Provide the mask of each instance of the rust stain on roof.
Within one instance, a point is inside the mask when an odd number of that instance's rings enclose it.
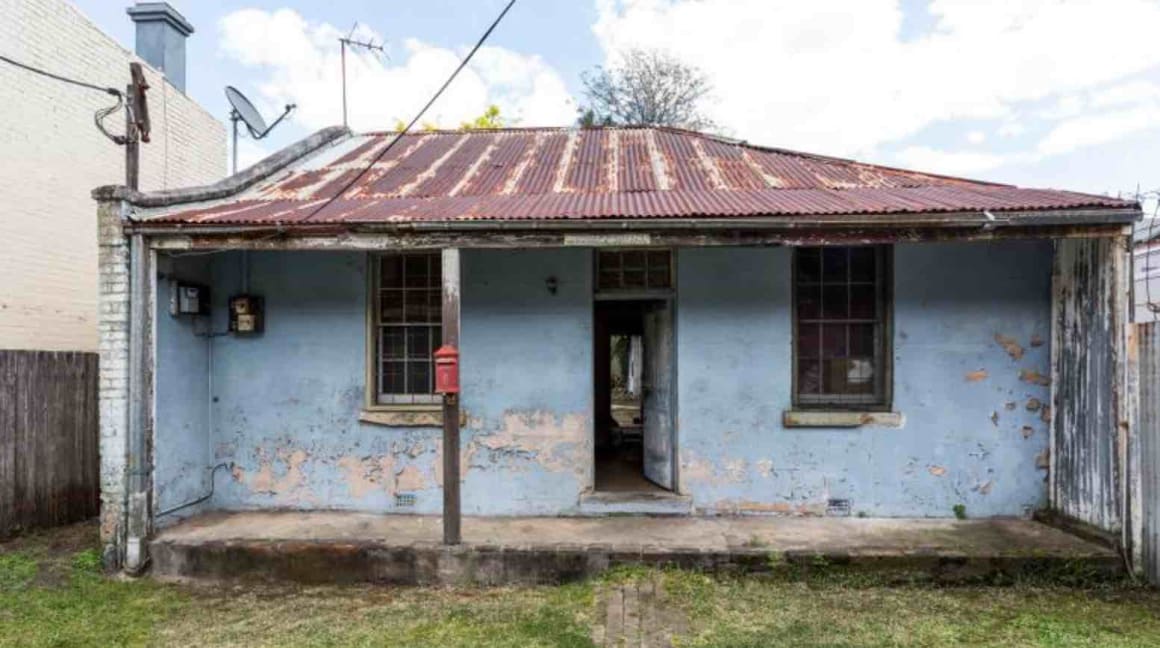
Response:
[[[405,221],[602,219],[607,218],[709,218],[990,211],[1022,211],[1134,207],[1129,201],[1064,191],[1028,189],[905,170],[752,145],[688,131],[665,128],[598,128],[590,129],[505,129],[461,132],[379,133],[358,136],[348,152],[320,168],[296,169],[278,174],[225,205],[189,207],[150,219],[153,223],[235,225],[297,222],[309,217],[312,223],[385,223]],[[318,214],[309,216],[322,202],[334,197],[397,137],[402,140],[336,200]]]

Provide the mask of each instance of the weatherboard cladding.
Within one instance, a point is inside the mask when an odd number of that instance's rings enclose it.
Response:
[[[321,166],[302,165],[276,174],[228,203],[188,208],[151,218],[153,223],[238,225],[272,223],[384,223],[418,221],[646,218],[710,218],[982,211],[1021,211],[1133,207],[1134,202],[1064,191],[1027,189],[882,167],[839,159],[758,147],[683,130],[660,128],[597,128],[593,129],[510,129],[458,132],[427,132],[403,135],[381,133],[357,136],[345,144],[348,152]],[[318,211],[374,160],[372,167],[338,198]],[[398,136],[402,139],[376,162],[375,158]]]

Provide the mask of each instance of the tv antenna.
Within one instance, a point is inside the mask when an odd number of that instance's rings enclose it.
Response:
[[[342,100],[343,126],[348,127],[347,93],[346,72],[346,50],[347,46],[365,49],[372,52],[377,51],[389,59],[382,44],[375,44],[373,39],[366,41],[359,41],[353,39],[354,32],[358,25],[357,21],[352,27],[347,36],[339,38],[341,53]]]
[[[232,123],[233,135],[233,173],[237,174],[237,158],[238,126],[239,122],[243,122],[252,138],[256,140],[263,139],[284,119],[296,108],[296,104],[287,104],[283,113],[268,127],[264,119],[252,103],[238,90],[232,86],[226,86],[225,91],[226,96],[231,106],[230,119]]]

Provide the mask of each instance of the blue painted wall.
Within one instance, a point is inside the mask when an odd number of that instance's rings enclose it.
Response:
[[[963,503],[969,516],[1020,515],[1045,503],[1045,470],[1039,466],[1048,441],[1045,422],[1027,406],[1048,402],[1048,388],[1019,379],[1022,368],[1048,374],[1049,338],[1051,245],[1045,242],[901,245],[895,249],[894,409],[906,417],[902,428],[790,429],[782,426],[782,413],[791,406],[792,329],[790,249],[697,249],[680,251],[678,329],[681,490],[691,494],[698,510],[718,512],[770,512],[824,514],[829,499],[848,499],[853,511],[875,516],[951,516],[954,505]],[[1022,355],[1017,361],[997,339],[1018,344]]]
[[[579,249],[529,251],[471,251],[463,254],[461,342],[463,375],[463,406],[469,416],[461,465],[467,471],[462,493],[465,514],[554,514],[575,510],[580,493],[592,484],[592,427],[593,391],[591,251]],[[548,277],[557,277],[558,289],[553,296],[545,286]]]
[[[185,281],[207,285],[210,281],[210,260],[206,257],[163,258],[159,263],[158,296],[155,306],[156,370],[156,399],[154,432],[155,498],[157,509],[164,510],[199,499],[209,490],[207,467],[213,454],[208,392],[209,338],[197,334],[207,331],[207,322],[190,317],[173,317],[169,315],[171,289],[169,277],[178,277]]]
[[[1031,343],[1049,335],[1051,244],[1042,242],[900,245],[895,252],[895,409],[906,417],[902,428],[786,429],[780,421],[791,400],[790,250],[774,248],[680,250],[678,257],[677,323],[680,484],[701,512],[824,513],[829,498],[849,499],[855,512],[885,516],[950,516],[954,504],[965,504],[969,515],[1018,515],[1045,502],[1044,470],[1038,465],[1048,440],[1040,412],[1027,410],[1028,400],[1048,401],[1048,388],[1019,379],[1021,369],[1048,373],[1048,347]],[[207,349],[189,322],[158,313],[157,485],[163,508],[205,492],[207,469],[216,462],[233,462],[232,472],[219,475],[213,508],[294,508],[436,513],[441,510],[439,429],[388,427],[358,421],[364,398],[367,257],[361,253],[250,253],[249,290],[266,298],[267,332],[255,338],[221,337],[213,340],[213,421],[206,421]],[[586,249],[542,251],[473,250],[463,253],[462,380],[467,420],[462,439],[463,503],[467,514],[568,514],[576,511],[578,496],[592,484],[592,254]],[[226,299],[243,288],[242,253],[229,253],[176,264],[172,270],[212,282],[215,332],[226,328]],[[414,505],[398,505],[399,494],[414,496]],[[558,279],[556,295],[546,289],[547,277]],[[1008,353],[1012,341],[1022,349],[1018,360]]]
[[[432,513],[441,511],[441,430],[430,427],[388,427],[359,421],[364,400],[367,256],[355,253],[261,253],[248,255],[249,292],[265,297],[266,330],[257,337],[222,336],[213,339],[212,437],[208,436],[206,339],[194,335],[193,320],[158,313],[158,489],[163,507],[207,493],[209,466],[231,461],[232,471],[218,474],[213,507],[229,509],[275,508],[338,509]],[[461,350],[467,424],[463,432],[464,511],[479,514],[553,513],[575,509],[579,493],[590,484],[592,385],[590,253],[570,250],[558,252],[476,251],[465,253]],[[227,330],[227,297],[243,291],[243,254],[229,253],[204,258],[207,269],[176,263],[173,272],[184,279],[212,282],[214,332]],[[550,294],[544,282],[549,275],[558,278],[557,294]],[[399,494],[414,496],[413,504],[398,505]]]

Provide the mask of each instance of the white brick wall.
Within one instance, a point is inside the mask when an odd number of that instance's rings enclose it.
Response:
[[[101,537],[105,541],[111,565],[119,561],[116,551],[124,518],[123,496],[125,491],[125,472],[128,417],[129,309],[130,298],[128,241],[121,234],[121,202],[102,203],[97,218],[100,237],[99,252],[99,283],[101,288],[99,325],[100,336],[99,353],[99,408],[101,471]]]
[[[95,110],[113,104],[113,97],[40,77],[6,64],[0,66],[0,348],[95,351],[98,347],[98,293],[96,204],[89,194],[95,186],[124,183],[124,151],[101,135],[92,122]],[[62,75],[122,89],[129,80],[128,62],[140,60],[103,33],[65,0],[0,0],[0,53]],[[148,92],[153,142],[142,145],[141,190],[152,190],[204,184],[219,180],[226,172],[226,133],[224,125],[146,66],[151,88]],[[117,113],[106,122],[115,134],[123,131],[124,113]],[[197,61],[189,61],[189,74],[197,74]]]

